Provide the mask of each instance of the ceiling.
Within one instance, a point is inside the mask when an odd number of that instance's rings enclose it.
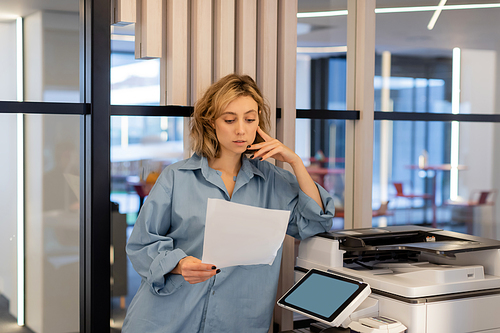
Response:
[[[376,52],[390,51],[394,54],[416,55],[423,56],[450,56],[454,47],[469,49],[500,50],[500,8],[485,9],[443,10],[437,21],[433,30],[429,31],[426,26],[433,15],[433,11],[421,12],[380,14],[376,15]],[[312,18],[298,18],[299,25],[298,46],[346,46],[347,24],[347,16],[335,16],[334,17]],[[305,12],[335,10],[347,10],[347,0],[299,0],[298,12]],[[408,7],[413,6],[436,6],[440,0],[376,0],[376,8]],[[500,1],[482,0],[448,0],[446,5],[500,3]],[[307,33],[300,34],[300,30]]]
[[[447,10],[442,12],[433,30],[427,30],[427,25],[433,12],[377,14],[376,47],[377,52],[390,51],[396,54],[414,54],[431,56],[450,55],[453,47],[495,50],[500,49],[500,8],[493,9]],[[299,24],[298,46],[346,46],[347,16],[342,16],[318,18],[298,18]],[[17,16],[26,16],[40,10],[67,11],[78,11],[79,5],[79,0],[0,0],[0,21],[12,20]],[[298,0],[298,12],[342,10],[347,9],[347,0]],[[377,0],[377,8],[382,8],[408,6],[436,6],[440,0]],[[448,0],[446,5],[492,3],[500,3],[500,0],[495,1],[487,0]]]

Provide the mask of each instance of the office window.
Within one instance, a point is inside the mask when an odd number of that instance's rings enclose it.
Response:
[[[500,125],[496,123],[413,121],[394,121],[382,120],[375,122],[374,149],[373,204],[374,213],[383,204],[389,202],[383,215],[373,217],[373,226],[379,226],[409,224],[421,224],[491,238],[498,238],[496,206],[498,189],[495,185],[495,166],[499,165],[495,157],[495,148],[493,144],[500,129]],[[450,140],[446,140],[453,127],[458,127],[459,131],[458,145],[451,147]],[[380,149],[384,134],[393,143],[386,152]],[[407,147],[420,147],[424,149],[408,149]]]
[[[2,139],[12,144],[2,146],[1,183],[3,187],[1,204],[4,217],[0,226],[2,257],[0,261],[0,315],[3,319],[0,323],[0,331],[18,332],[71,332],[79,330],[79,269],[80,209],[79,205],[80,183],[80,116],[24,115],[24,126],[19,127],[19,115],[0,115]],[[24,320],[25,329],[18,326],[18,320]],[[23,140],[18,135],[19,131],[24,131]],[[17,157],[24,152],[24,162]],[[20,184],[18,176],[24,174]]]
[[[1,65],[0,84],[0,123],[2,140],[0,169],[2,222],[0,226],[2,257],[0,261],[0,332],[74,332],[80,330],[80,178],[80,117],[75,111],[76,103],[80,103],[80,15],[78,2],[68,1],[20,2],[15,0],[7,0],[0,3],[0,61]],[[58,105],[55,110],[41,102],[71,103]],[[12,101],[26,101],[39,103],[4,103]]]
[[[135,59],[134,49],[135,47],[135,23],[123,26],[112,26],[111,29],[111,97],[111,104],[132,105],[159,105],[160,101],[160,63],[159,59]]]
[[[22,297],[22,293],[18,295],[19,290],[18,285],[18,241],[19,237],[18,226],[17,193],[18,195],[17,172],[17,114],[2,114],[0,117],[0,134],[2,142],[10,142],[13,144],[7,145],[3,144],[0,150],[2,158],[0,162],[0,183],[4,189],[0,193],[0,205],[3,217],[0,226],[0,251],[5,254],[0,257],[0,314],[3,320],[0,324],[0,330],[6,330],[8,326],[16,329],[18,316],[18,297]]]
[[[13,101],[20,100],[36,102],[81,102],[80,97],[79,57],[80,51],[79,43],[80,29],[78,2],[61,2],[54,4],[43,4],[34,8],[28,6],[9,8],[17,1],[8,1],[4,5],[7,12],[0,12],[0,42],[2,46],[2,51],[0,58],[2,65],[2,74],[0,78],[0,100],[7,101]],[[20,16],[11,14],[20,11]]]
[[[179,117],[138,117],[112,116],[111,121],[111,176],[112,234],[113,258],[111,267],[112,295],[111,300],[112,316],[111,327],[118,329],[121,328],[127,309],[140,284],[141,279],[130,264],[125,252],[125,244],[131,232],[139,211],[151,188],[162,170],[168,165],[183,159],[183,119]]]
[[[307,110],[321,110],[326,114],[331,111],[341,111],[346,110],[346,75],[347,65],[346,58],[347,46],[347,1],[328,2],[299,1],[299,10],[297,31],[298,37],[296,108],[303,111],[306,118],[296,119],[296,152],[303,160],[314,180],[325,188],[334,198],[337,216],[334,220],[333,228],[340,229],[344,226],[343,214],[344,206],[345,174],[345,154],[346,120],[340,119],[317,119],[307,116]],[[314,17],[310,12],[335,11],[343,14],[327,17]]]
[[[372,220],[374,225],[410,223],[448,228],[485,237],[499,237],[491,227],[499,223],[493,208],[499,202],[495,194],[500,185],[500,179],[492,170],[498,165],[499,155],[496,144],[500,127],[495,123],[483,122],[479,123],[467,122],[380,120],[374,124],[373,211],[388,203],[389,215]],[[415,12],[403,12],[384,1],[377,1],[376,61],[374,86],[376,111],[430,114],[493,114],[498,113],[498,52],[498,37],[495,32],[500,27],[495,17],[500,14],[500,8],[474,8],[473,3],[466,9],[454,9],[455,2],[447,2],[447,9],[443,10],[433,26],[430,21],[432,11],[419,10],[419,1],[405,3],[405,7],[415,6]],[[479,208],[459,208],[459,203],[481,201],[485,198],[488,204]],[[403,185],[403,194],[397,194],[395,183]],[[490,208],[489,216],[484,212]]]

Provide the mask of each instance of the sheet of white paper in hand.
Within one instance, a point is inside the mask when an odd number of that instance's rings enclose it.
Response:
[[[202,262],[216,265],[218,269],[237,265],[272,264],[284,239],[288,223],[290,212],[282,210],[272,210],[234,203],[219,199],[208,199],[203,251]]]

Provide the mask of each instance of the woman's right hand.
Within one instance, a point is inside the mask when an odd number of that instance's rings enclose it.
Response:
[[[216,274],[220,272],[220,270],[216,268],[216,266],[209,264],[203,264],[200,259],[191,256],[187,256],[179,261],[177,265],[170,273],[177,274],[181,274],[185,280],[191,284],[199,283],[207,280]]]

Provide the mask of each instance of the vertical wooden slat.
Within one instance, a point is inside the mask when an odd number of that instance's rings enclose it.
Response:
[[[160,88],[162,93],[161,100],[161,104],[174,105],[189,105],[188,95],[189,79],[189,63],[188,50],[189,46],[188,42],[189,38],[189,10],[188,12],[189,3],[184,0],[166,0],[166,11],[164,14],[164,29],[166,36],[163,41],[163,55],[160,64],[161,77],[160,84]]]
[[[277,11],[277,1],[273,0],[258,0],[257,13],[258,20],[257,23],[257,73],[256,78],[257,82],[269,104],[271,112],[271,128],[270,132],[271,136],[275,136],[276,130],[276,104],[277,60],[277,22],[278,18]]]
[[[295,151],[295,130],[296,108],[296,56],[297,34],[297,12],[298,0],[279,0],[278,5],[278,24],[277,53],[278,57],[277,74],[277,107],[281,108],[281,119],[277,120],[276,129],[276,137],[288,147]],[[292,237],[286,236],[283,245],[281,268],[278,289],[278,297],[282,295],[294,284],[295,248],[295,242]],[[293,330],[293,312],[275,306],[274,317],[274,322],[278,323],[280,331]],[[292,171],[289,164],[278,163],[278,165]]]
[[[212,29],[212,17],[213,10],[212,5],[212,1],[202,0],[192,0],[191,5],[191,103],[194,103],[209,86],[212,82],[212,42],[213,38]]]
[[[246,74],[255,79],[256,77],[256,63],[257,51],[256,47],[257,43],[257,0],[236,0],[236,23],[235,68],[235,72],[239,74]]]
[[[137,22],[136,21],[136,0],[113,0],[112,17],[112,24],[119,25],[125,25]]]
[[[351,124],[346,120],[346,148],[345,223],[344,228],[354,228],[371,227],[372,223],[372,187],[373,157],[374,88],[373,84],[374,70],[375,36],[375,2],[368,0],[355,0],[348,2],[348,47],[347,58],[348,62],[347,85],[347,109],[360,110],[360,119]]]
[[[162,50],[162,10],[163,0],[137,0],[137,12],[135,30],[135,57],[138,59],[160,58]]]
[[[215,0],[214,3],[214,81],[216,81],[228,74],[234,73],[235,67],[235,0]]]

